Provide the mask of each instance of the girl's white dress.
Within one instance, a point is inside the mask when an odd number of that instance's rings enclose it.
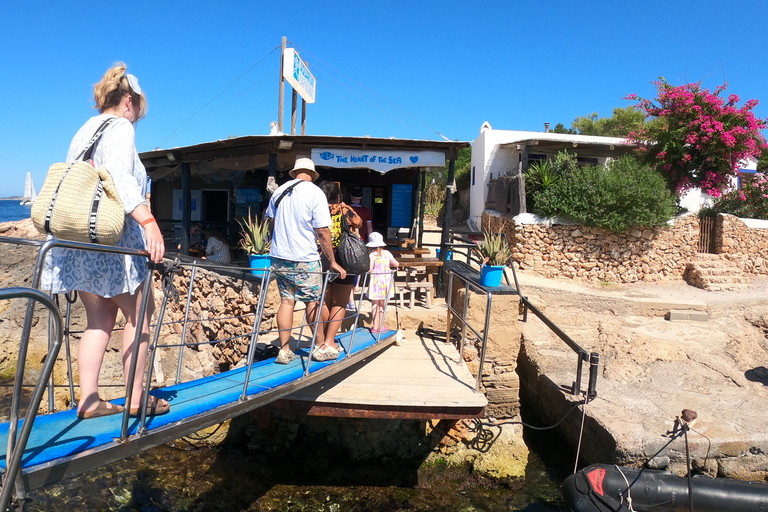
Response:
[[[71,250],[57,248],[51,250],[46,258],[40,287],[58,294],[74,290],[90,292],[103,297],[111,297],[127,292],[133,294],[146,276],[146,258],[142,257]],[[92,156],[96,168],[104,165],[111,175],[126,213],[123,235],[114,246],[143,250],[147,247],[143,228],[129,214],[141,204],[146,204],[147,177],[145,169],[139,158],[134,142],[135,134],[133,126],[126,118],[117,118],[104,132]],[[90,119],[83,125],[72,140],[67,156],[67,162],[75,161],[102,122],[111,116],[102,114]]]
[[[383,250],[380,257],[375,249],[369,256],[371,264],[371,268],[369,280],[368,297],[371,300],[381,300],[388,299],[391,295],[391,277],[390,260],[394,259],[393,255],[387,250]]]

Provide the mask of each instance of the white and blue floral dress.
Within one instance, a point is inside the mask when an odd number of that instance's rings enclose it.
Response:
[[[127,292],[133,294],[146,276],[146,258],[122,255],[70,250],[57,248],[51,250],[46,259],[40,287],[58,294],[74,290],[84,291],[108,298]],[[96,168],[102,165],[110,172],[126,214],[123,235],[114,246],[143,250],[147,247],[143,228],[129,214],[141,204],[146,204],[146,172],[135,148],[135,132],[132,124],[126,118],[117,118],[104,132],[92,156]],[[67,156],[67,162],[75,161],[103,121],[111,116],[102,114],[89,119],[80,129],[72,140]]]

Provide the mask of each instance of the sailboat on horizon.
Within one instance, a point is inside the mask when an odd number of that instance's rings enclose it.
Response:
[[[37,195],[32,179],[31,172],[28,172],[26,176],[24,195],[19,205],[28,206],[33,204],[36,199]]]

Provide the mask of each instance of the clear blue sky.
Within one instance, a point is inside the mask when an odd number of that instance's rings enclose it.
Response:
[[[765,37],[768,1],[648,0],[643,2],[506,1],[469,2],[465,0],[360,2],[295,0],[288,2],[234,1],[135,2],[57,1],[4,1],[0,6],[0,197],[22,194],[25,174],[30,171],[39,190],[49,165],[64,159],[72,135],[93,113],[92,86],[112,63],[123,59],[139,80],[149,99],[149,114],[137,126],[138,151],[190,145],[234,136],[268,134],[270,121],[277,121],[279,50],[282,35],[297,49],[317,79],[317,103],[308,106],[307,134],[433,139],[474,140],[484,120],[499,129],[543,131],[543,122],[570,124],[574,118],[594,112],[609,117],[614,107],[627,107],[626,93],[654,97],[653,80],[662,75],[673,84],[700,81],[710,90],[728,80],[728,92],[760,100],[756,115],[768,118],[768,55]],[[289,128],[290,92],[286,89],[286,132]]]

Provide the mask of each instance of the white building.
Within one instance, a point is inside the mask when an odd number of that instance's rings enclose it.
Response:
[[[488,184],[491,179],[506,174],[514,175],[525,170],[530,162],[553,159],[557,153],[563,150],[577,154],[578,161],[586,165],[604,164],[607,158],[617,158],[633,151],[634,147],[622,138],[553,133],[548,131],[542,132],[503,130],[494,130],[487,121],[481,127],[479,136],[472,143],[470,205],[470,223],[476,230],[479,226],[482,214],[488,194]],[[549,126],[546,122],[545,129]]]
[[[506,130],[493,130],[489,123],[485,122],[481,127],[479,136],[473,141],[471,163],[470,210],[470,225],[475,229],[479,228],[488,195],[488,184],[491,179],[506,174],[514,175],[525,170],[530,162],[553,159],[557,153],[563,150],[577,154],[578,162],[587,165],[595,165],[604,164],[608,158],[616,158],[634,151],[634,146],[623,138],[564,134],[546,131],[542,132]],[[680,200],[681,206],[692,212],[697,212],[701,207],[713,205],[713,197],[699,189],[693,189],[685,194]],[[757,160],[750,157],[740,163],[739,176],[731,179],[731,188],[740,188],[742,180],[756,172]]]

